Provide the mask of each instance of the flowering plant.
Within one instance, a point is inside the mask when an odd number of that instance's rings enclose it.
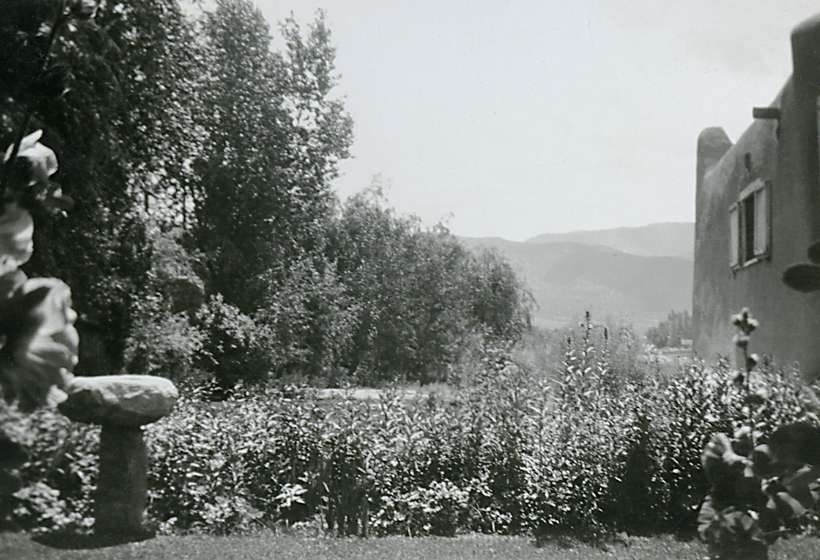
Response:
[[[16,402],[21,410],[28,411],[47,403],[53,404],[66,398],[62,389],[71,381],[73,369],[78,361],[79,338],[74,325],[76,314],[72,308],[70,290],[66,284],[55,278],[28,278],[21,268],[31,258],[34,249],[33,236],[35,224],[31,211],[38,209],[52,215],[65,212],[73,203],[51,179],[58,170],[58,160],[53,150],[41,142],[43,134],[40,129],[26,135],[33,113],[32,104],[25,112],[12,144],[5,150],[0,171],[0,391],[7,402]],[[48,38],[40,57],[39,79],[48,73],[51,50],[62,29],[71,26],[71,21],[90,20],[96,16],[98,0],[60,0],[55,2],[54,21],[46,27]]]
[[[57,170],[57,160],[53,151],[39,142],[43,132],[37,131],[22,138],[16,151],[13,145],[5,152],[4,164],[12,179],[6,183],[0,217],[0,387],[7,402],[16,401],[22,410],[30,410],[42,404],[59,402],[66,397],[61,389],[67,385],[78,359],[78,336],[74,324],[77,315],[72,308],[70,289],[62,281],[52,278],[28,278],[20,268],[32,257],[34,222],[29,210],[34,203],[41,203],[45,209],[54,209],[61,193],[51,185],[50,178]],[[16,160],[12,161],[10,155],[17,151]]]
[[[734,340],[739,352],[742,369],[733,376],[732,382],[740,398],[732,438],[723,433],[714,434],[702,452],[701,462],[711,488],[699,512],[699,534],[709,547],[711,559],[767,559],[769,545],[783,535],[809,521],[816,520],[820,496],[820,429],[813,423],[804,421],[773,425],[767,420],[774,404],[760,373],[756,371],[759,360],[758,355],[748,353],[751,333],[760,325],[745,308],[731,319],[739,331]]]

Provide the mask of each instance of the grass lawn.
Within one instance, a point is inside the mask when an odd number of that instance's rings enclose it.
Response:
[[[409,538],[399,537],[360,539],[315,538],[294,536],[267,535],[218,537],[214,536],[163,536],[140,542],[95,548],[77,549],[49,546],[33,541],[30,536],[19,534],[0,534],[0,559],[17,560],[42,559],[94,559],[117,560],[136,559],[177,560],[216,559],[337,560],[411,560],[424,559],[447,560],[463,559],[484,560],[504,559],[527,560],[531,559],[548,560],[664,560],[668,559],[701,560],[705,558],[705,547],[697,542],[679,542],[670,537],[632,538],[629,545],[613,545],[604,550],[584,545],[568,547],[550,543],[537,548],[529,538],[473,535],[450,538]],[[820,560],[820,540],[812,538],[794,538],[774,545],[769,560]]]

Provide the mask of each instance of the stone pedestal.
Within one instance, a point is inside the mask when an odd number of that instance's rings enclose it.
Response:
[[[95,505],[95,532],[99,535],[111,535],[128,538],[144,536],[143,518],[146,504],[148,459],[141,426],[158,420],[171,411],[178,396],[176,388],[169,380],[160,377],[133,375],[118,375],[95,377],[75,377],[67,389],[67,400],[58,405],[63,414],[76,421],[101,425],[99,477]]]
[[[142,429],[138,427],[122,427],[111,425],[104,425],[101,430],[100,443],[100,457],[98,487],[95,499],[95,531],[99,534],[139,535],[144,532],[143,525],[143,517],[146,504],[148,459]]]

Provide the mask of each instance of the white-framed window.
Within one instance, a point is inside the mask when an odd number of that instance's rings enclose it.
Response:
[[[770,247],[770,184],[758,178],[742,190],[736,203],[732,204],[729,209],[730,255],[730,265],[736,268],[752,264],[768,256]]]

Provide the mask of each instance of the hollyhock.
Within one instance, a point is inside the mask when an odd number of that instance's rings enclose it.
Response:
[[[44,404],[55,404],[65,399],[65,394],[62,390],[73,378],[72,372],[78,360],[79,337],[74,324],[77,316],[71,305],[70,288],[60,280],[52,278],[29,278],[7,303],[8,318],[3,323],[14,326],[13,331],[5,333],[5,343],[0,353],[0,383],[3,387],[6,401],[18,400],[21,409],[28,410]]]

